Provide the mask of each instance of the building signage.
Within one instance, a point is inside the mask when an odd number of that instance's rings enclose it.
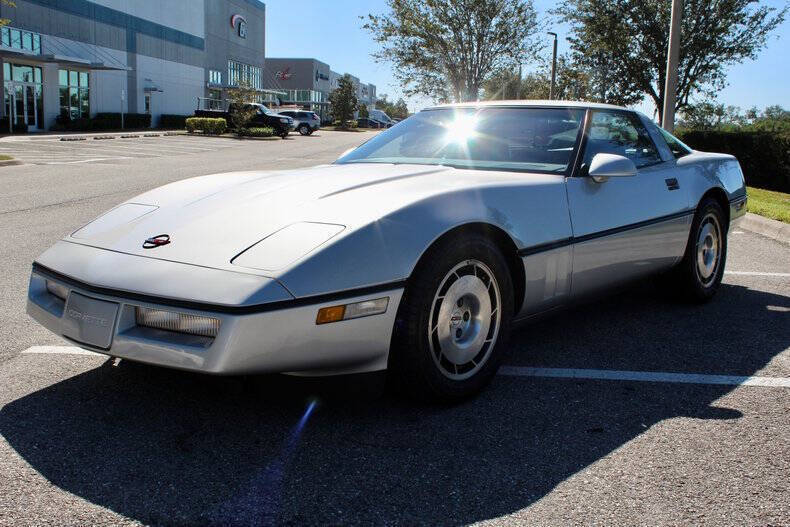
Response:
[[[281,80],[289,80],[293,75],[294,74],[290,72],[290,67],[288,67],[283,70],[277,71],[276,74],[277,78]]]
[[[246,21],[242,15],[236,14],[230,18],[231,27],[236,30],[237,34],[240,38],[246,38],[247,34],[247,25]]]

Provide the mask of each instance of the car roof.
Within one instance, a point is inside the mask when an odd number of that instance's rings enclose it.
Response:
[[[629,110],[621,106],[599,103],[576,101],[548,100],[492,100],[490,101],[473,101],[461,103],[445,104],[437,105],[425,108],[427,110],[443,108],[511,107],[559,107],[582,108],[606,109]]]

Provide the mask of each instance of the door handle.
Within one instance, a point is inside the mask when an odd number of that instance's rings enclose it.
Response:
[[[668,190],[672,191],[676,190],[680,189],[678,180],[675,178],[669,178],[664,180],[667,186]]]

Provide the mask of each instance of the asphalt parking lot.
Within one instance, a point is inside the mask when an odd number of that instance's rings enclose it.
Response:
[[[731,233],[727,273],[720,293],[706,306],[677,305],[650,282],[641,283],[607,298],[515,330],[507,363],[491,387],[475,399],[453,407],[432,407],[406,402],[382,390],[379,376],[321,381],[276,377],[212,378],[129,363],[79,351],[38,327],[23,312],[30,261],[58,238],[114,204],[148,188],[193,175],[260,168],[291,168],[327,162],[370,135],[323,132],[319,135],[272,142],[230,142],[231,146],[190,153],[43,166],[0,167],[0,420],[0,525],[105,525],[424,524],[785,525],[790,524],[790,247],[735,227]]]
[[[45,136],[40,138],[0,141],[0,154],[7,154],[25,163],[41,165],[53,165],[95,163],[120,163],[139,158],[151,158],[194,154],[238,146],[238,140],[216,137],[200,137],[185,135],[165,135],[161,133],[153,132],[148,134],[132,133],[125,136],[118,134],[80,136],[83,140],[75,140],[73,135],[69,140],[50,139]]]

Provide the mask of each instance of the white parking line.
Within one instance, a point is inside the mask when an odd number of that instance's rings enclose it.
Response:
[[[774,272],[759,272],[737,271],[725,271],[724,275],[747,276],[755,276],[778,277],[790,277],[790,273]]]
[[[586,369],[504,366],[499,369],[498,374],[503,376],[526,377],[561,378],[596,380],[653,382],[693,384],[773,387],[790,388],[790,378],[784,377],[738,376],[726,375],[677,373]],[[23,351],[22,354],[51,354],[107,357],[104,355],[72,346],[33,346]]]
[[[22,354],[55,354],[80,355],[102,357],[107,357],[104,355],[72,346],[33,346],[23,351]]]
[[[523,377],[539,377],[602,380],[677,383],[717,385],[734,385],[790,388],[790,377],[780,377],[737,376],[725,375],[676,373],[583,369],[557,368],[545,368],[504,366],[499,369],[499,375]]]
[[[75,164],[92,162],[101,161],[106,161],[124,159],[132,159],[131,157],[125,156],[113,156],[115,157],[93,158],[85,159],[81,160],[69,161],[56,161],[41,163],[40,164],[52,165],[63,164]]]

